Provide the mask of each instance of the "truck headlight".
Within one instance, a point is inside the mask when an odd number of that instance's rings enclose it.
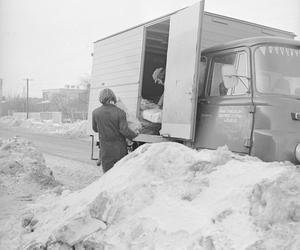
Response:
[[[297,145],[295,149],[295,156],[298,162],[300,162],[300,143],[298,144]]]

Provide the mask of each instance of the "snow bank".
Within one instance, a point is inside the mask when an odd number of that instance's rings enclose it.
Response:
[[[75,123],[56,123],[51,120],[44,120],[42,121],[34,119],[21,119],[11,116],[5,116],[0,118],[0,123],[7,126],[14,127],[19,127],[31,130],[31,131],[40,133],[51,134],[68,135],[74,137],[86,137],[87,135],[86,131],[87,129],[88,123],[86,120],[74,122]]]
[[[203,150],[198,152],[179,144],[171,143],[145,144],[118,162],[115,167],[98,180],[82,190],[71,193],[66,192],[59,196],[43,196],[37,204],[30,207],[23,221],[23,229],[14,236],[19,238],[19,244],[12,247],[24,249],[121,249],[206,250],[220,250],[289,249],[294,250],[299,249],[300,216],[299,212],[300,202],[300,174],[296,167],[290,164],[278,163],[264,163],[255,158],[238,156],[223,148],[213,151]]]
[[[15,138],[13,139],[5,140],[1,140],[0,155],[0,176],[1,182],[11,182],[14,184],[20,184],[24,182],[32,182],[37,183],[43,187],[54,186],[58,184],[55,180],[50,169],[46,167],[44,158],[42,154],[33,146],[31,142],[21,138]],[[8,183],[5,184],[8,186]]]
[[[39,195],[50,190],[55,190],[57,186],[59,189],[59,184],[54,178],[50,169],[46,167],[44,159],[41,153],[29,142],[20,138],[16,138],[8,140],[0,140],[0,249],[11,249],[9,244],[16,244],[17,239],[13,239],[16,233],[12,232],[12,236],[7,235],[7,232],[16,225],[19,225],[19,221],[14,218],[20,216],[25,208],[25,204],[31,202]]]

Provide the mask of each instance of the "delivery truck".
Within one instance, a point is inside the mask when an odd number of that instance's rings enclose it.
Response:
[[[265,161],[282,161],[286,160],[296,163],[300,160],[300,42],[295,40],[294,33],[204,11],[204,3],[202,1],[191,6],[124,31],[99,40],[94,43],[92,74],[92,83],[90,91],[88,121],[89,119],[89,133],[94,144],[98,137],[91,129],[91,112],[100,105],[98,97],[100,91],[105,88],[111,88],[122,101],[128,112],[134,115],[142,124],[139,136],[135,140],[136,145],[148,142],[176,141],[197,149],[203,148],[212,149],[226,145],[234,152],[256,156]],[[155,83],[152,73],[158,68],[163,68],[165,72],[163,85]],[[159,107],[156,102],[163,94],[163,106]]]

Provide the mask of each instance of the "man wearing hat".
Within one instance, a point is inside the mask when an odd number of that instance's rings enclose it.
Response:
[[[115,163],[125,156],[128,153],[127,148],[126,138],[131,140],[138,135],[128,127],[128,125],[125,112],[119,108],[115,106],[117,100],[115,95],[112,90],[107,88],[102,90],[99,96],[99,100],[102,106],[96,109],[92,113],[92,126],[93,130],[99,134],[100,151],[100,155],[103,171],[104,173],[113,167]]]

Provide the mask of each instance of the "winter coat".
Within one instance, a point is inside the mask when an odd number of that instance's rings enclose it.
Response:
[[[100,149],[100,153],[103,171],[105,172],[112,168],[114,164],[122,158],[128,153],[127,148],[126,138],[131,140],[138,135],[130,129],[127,122],[126,117],[126,113],[122,110],[112,104],[103,104],[102,106],[94,110],[92,114],[92,126],[93,130],[99,134]]]

